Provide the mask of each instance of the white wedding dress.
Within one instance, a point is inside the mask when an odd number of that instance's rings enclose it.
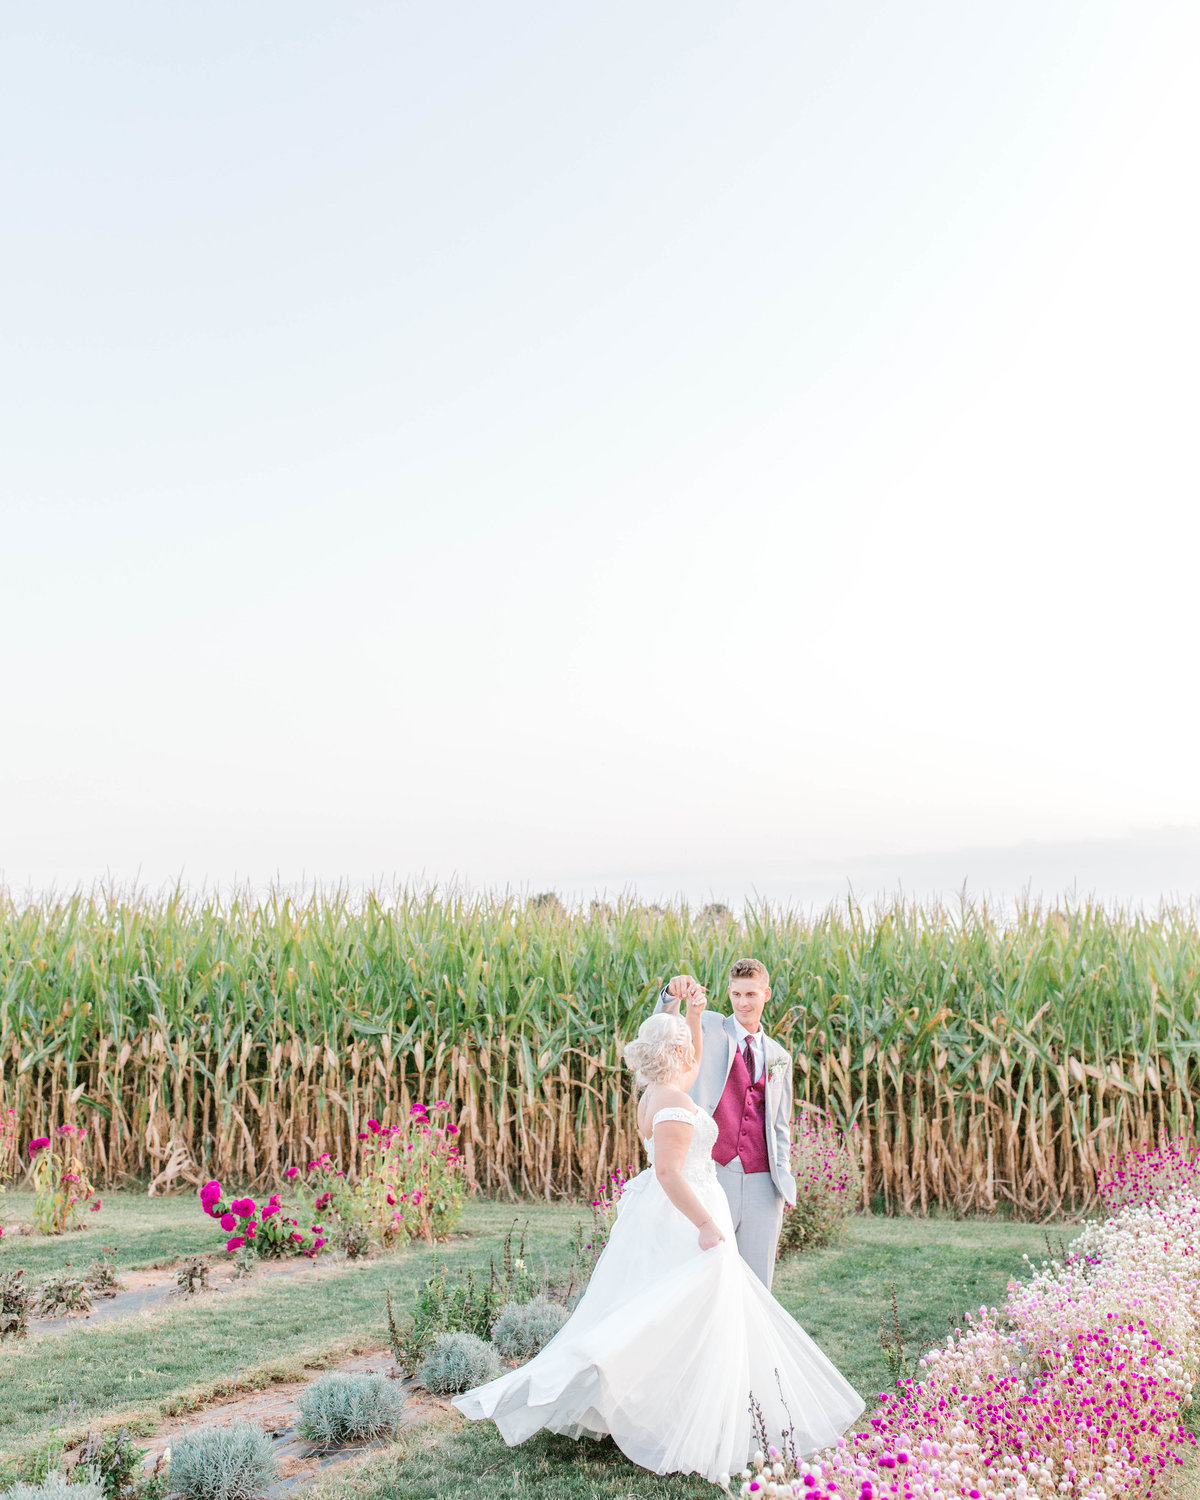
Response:
[[[631,1460],[654,1473],[697,1472],[711,1480],[743,1469],[757,1445],[749,1409],[752,1394],[763,1410],[770,1442],[790,1426],[802,1455],[830,1445],[863,1413],[864,1401],[738,1256],[730,1213],[711,1155],[718,1127],[706,1111],[669,1108],[657,1111],[652,1122],[682,1120],[695,1124],[683,1172],[726,1238],[710,1251],[699,1250],[696,1227],[671,1203],[653,1172],[653,1142],[646,1142],[652,1165],[625,1186],[610,1239],[573,1314],[554,1338],[528,1363],[456,1398],[454,1404],[472,1419],[492,1418],[509,1446],[520,1443],[542,1428],[573,1437],[610,1435]]]

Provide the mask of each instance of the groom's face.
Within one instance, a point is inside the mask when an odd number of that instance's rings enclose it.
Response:
[[[734,1015],[747,1031],[753,1032],[759,1029],[761,1016],[771,994],[771,987],[760,977],[733,978],[729,985],[729,997]]]

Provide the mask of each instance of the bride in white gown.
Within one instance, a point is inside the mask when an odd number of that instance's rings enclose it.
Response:
[[[460,1396],[453,1403],[472,1419],[494,1419],[507,1444],[519,1444],[541,1428],[573,1437],[610,1435],[631,1460],[654,1473],[697,1472],[714,1481],[743,1469],[757,1445],[750,1410],[751,1396],[761,1408],[769,1440],[777,1442],[790,1427],[797,1450],[805,1455],[833,1443],[864,1411],[864,1401],[738,1256],[728,1204],[711,1155],[718,1127],[686,1094],[699,1070],[700,1023],[661,1013],[648,1019],[623,1054],[644,1089],[637,1117],[651,1165],[625,1186],[610,1239],[571,1318],[532,1361]]]

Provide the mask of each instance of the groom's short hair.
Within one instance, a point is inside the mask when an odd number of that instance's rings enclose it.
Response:
[[[754,958],[743,958],[735,961],[730,970],[729,980],[751,978],[761,979],[769,986],[769,974],[764,964]]]

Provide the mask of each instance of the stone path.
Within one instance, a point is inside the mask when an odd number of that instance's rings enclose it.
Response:
[[[121,1272],[120,1279],[124,1289],[112,1297],[95,1299],[90,1313],[30,1319],[30,1337],[64,1333],[74,1328],[133,1316],[149,1307],[168,1302],[194,1301],[212,1294],[228,1293],[260,1285],[264,1279],[294,1275],[319,1269],[310,1261],[298,1257],[292,1260],[264,1263],[257,1267],[252,1278],[234,1278],[232,1267],[214,1266],[210,1274],[210,1288],[192,1298],[186,1298],[178,1287],[175,1270],[144,1272]]]

